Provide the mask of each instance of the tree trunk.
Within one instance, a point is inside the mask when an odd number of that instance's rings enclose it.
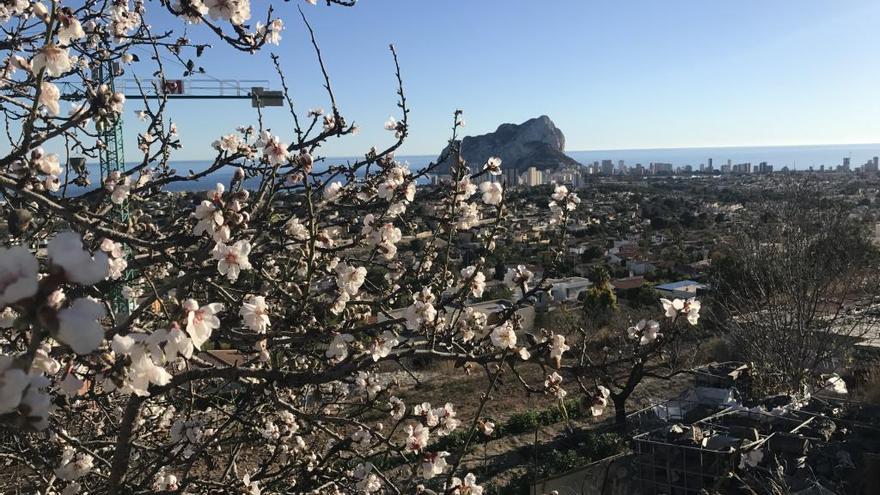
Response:
[[[615,410],[615,425],[616,429],[623,433],[627,431],[627,422],[626,401],[629,395],[615,395],[611,397]]]

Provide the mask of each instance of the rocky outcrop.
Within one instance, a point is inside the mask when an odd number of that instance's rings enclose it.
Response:
[[[502,168],[506,170],[515,169],[521,172],[533,166],[540,170],[556,169],[562,167],[580,165],[564,153],[565,143],[564,135],[546,115],[529,120],[519,125],[507,123],[500,125],[495,132],[477,136],[466,136],[461,142],[462,156],[474,172],[484,164],[489,157],[498,155],[502,160]],[[438,174],[448,174],[451,160],[447,158],[434,171]],[[439,156],[443,157],[447,154],[448,148]]]

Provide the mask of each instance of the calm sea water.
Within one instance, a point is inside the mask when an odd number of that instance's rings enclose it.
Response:
[[[880,144],[840,145],[699,148],[632,149],[608,150],[568,151],[568,155],[583,164],[609,159],[614,161],[615,167],[620,159],[628,166],[634,166],[639,163],[646,167],[652,162],[672,163],[675,167],[690,165],[696,169],[702,164],[707,164],[709,158],[713,158],[713,166],[718,169],[729,160],[733,163],[751,162],[755,166],[764,160],[778,171],[784,166],[794,170],[817,169],[824,164],[827,169],[842,164],[844,158],[850,158],[851,167],[856,168],[875,156],[880,156]],[[232,170],[227,170],[208,175],[195,183],[189,182],[172,183],[167,189],[174,191],[209,189],[218,182],[228,184],[232,176]],[[438,155],[410,155],[397,157],[400,161],[408,162],[412,170],[419,170],[436,159]],[[197,172],[205,168],[209,161],[173,161],[173,165],[181,174],[191,170]],[[340,157],[327,160],[332,163],[342,163],[355,157]]]

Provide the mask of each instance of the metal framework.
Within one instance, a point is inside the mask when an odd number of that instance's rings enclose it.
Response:
[[[107,61],[98,66],[94,72],[95,81],[99,84],[107,85],[113,93],[120,92],[129,100],[166,98],[170,100],[179,99],[240,99],[251,100],[252,107],[281,106],[283,101],[281,91],[268,91],[269,80],[219,80],[215,79],[189,80],[150,79],[146,80],[115,79],[116,68],[113,62]],[[125,173],[125,165],[123,134],[123,119],[120,114],[113,123],[99,130],[102,147],[99,153],[100,172],[102,185],[112,172]],[[124,297],[120,288],[116,288],[110,296],[112,308],[118,314],[128,314],[132,309],[133,302]],[[83,86],[67,82],[61,82],[62,98],[66,100],[81,100],[87,95]],[[112,212],[115,221],[126,225],[129,220],[129,203],[126,201],[113,207]],[[129,269],[124,275],[126,281],[132,280],[135,276],[134,270]],[[130,253],[128,246],[124,246],[126,254]]]

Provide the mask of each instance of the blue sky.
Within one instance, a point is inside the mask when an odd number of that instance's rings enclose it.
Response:
[[[392,140],[382,126],[389,115],[396,115],[393,68],[387,45],[394,42],[398,49],[411,113],[411,136],[401,154],[436,154],[447,140],[453,109],[464,109],[468,135],[489,132],[503,122],[518,122],[547,113],[566,134],[568,150],[596,149],[880,142],[880,3],[875,0],[822,1],[798,0],[717,2],[697,1],[475,0],[464,2],[441,0],[361,0],[354,9],[309,5],[301,0],[275,4],[287,24],[280,47],[270,47],[280,56],[299,108],[328,107],[308,36],[295,8],[300,5],[315,27],[343,114],[361,125],[360,135],[331,143],[322,151],[329,156],[361,155],[370,145],[383,146]],[[185,146],[177,159],[209,158],[212,139],[256,118],[247,102],[174,101],[171,116],[179,125]],[[278,86],[267,52],[251,56],[216,46],[201,61],[210,76],[221,79],[267,79]],[[267,109],[266,122],[277,132],[291,132],[285,109]],[[135,152],[133,136],[140,124],[131,115],[139,104],[131,103],[126,113],[129,157]],[[191,39],[205,39],[204,27],[190,27]],[[169,75],[179,75],[180,68],[169,64]],[[166,27],[168,20],[155,19],[157,27]],[[264,3],[254,1],[255,14]]]

